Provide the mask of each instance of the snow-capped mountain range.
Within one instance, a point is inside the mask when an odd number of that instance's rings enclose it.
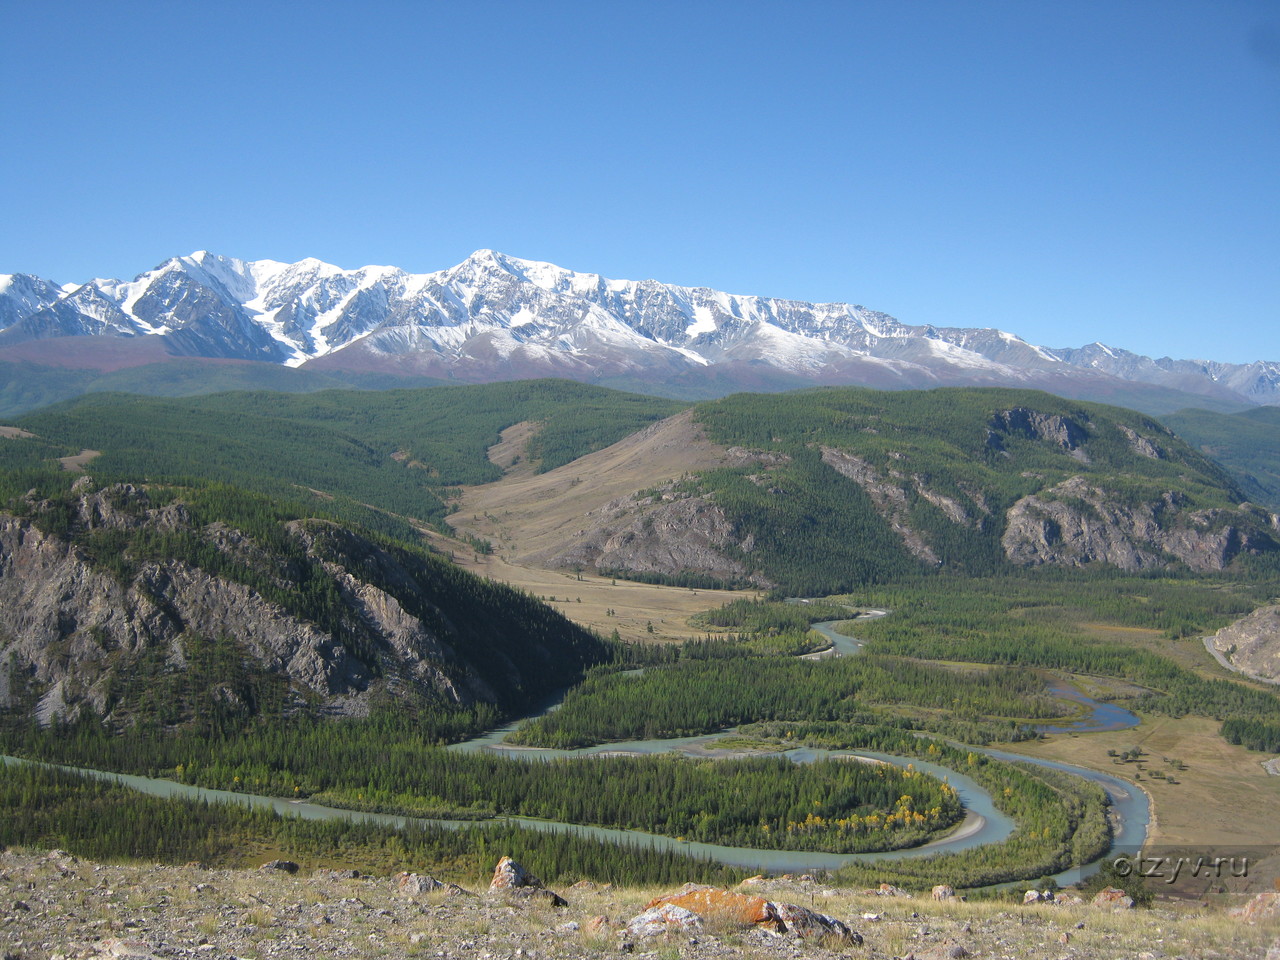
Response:
[[[1081,348],[1049,349],[998,330],[906,325],[883,313],[844,303],[809,303],[643,281],[613,280],[481,249],[453,268],[416,275],[388,265],[346,270],[311,258],[294,263],[237,260],[203,252],[174,258],[128,281],[96,279],[82,285],[61,285],[26,274],[0,275],[0,357],[17,346],[49,363],[57,351],[31,352],[37,342],[57,340],[59,350],[69,350],[67,338],[112,338],[113,347],[157,338],[165,355],[246,360],[338,370],[384,370],[476,381],[542,376],[657,384],[714,376],[751,387],[851,383],[880,387],[923,387],[943,384],[1026,385],[1079,395],[1107,391],[1107,382],[1137,382],[1244,404],[1280,404],[1280,363],[1261,361],[1245,365],[1149,358],[1096,343]],[[104,345],[102,340],[76,340],[78,346]]]

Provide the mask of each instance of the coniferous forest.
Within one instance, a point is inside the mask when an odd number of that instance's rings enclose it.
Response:
[[[8,767],[0,781],[0,842],[60,845],[91,856],[234,862],[247,850],[280,849],[309,860],[384,870],[430,866],[462,876],[507,853],[546,877],[645,883],[737,879],[738,871],[640,846],[618,850],[582,836],[528,832],[498,818],[516,816],[611,827],[750,848],[859,853],[918,846],[947,833],[965,814],[949,783],[909,768],[825,758],[808,764],[760,754],[794,749],[871,750],[930,761],[973,779],[1017,825],[1008,839],[969,851],[841,869],[837,881],[977,886],[1043,875],[1098,859],[1112,840],[1105,793],[1077,777],[987,757],[977,746],[1039,738],[1038,727],[1078,715],[1050,685],[1087,677],[1124,685],[1112,697],[1145,716],[1217,718],[1223,741],[1257,751],[1280,751],[1280,699],[1274,691],[1196,668],[1163,647],[1219,628],[1280,594],[1276,557],[1260,547],[1217,574],[1170,566],[1131,574],[1108,567],[1015,569],[1001,551],[999,517],[1015,500],[1076,469],[1135,505],[1169,487],[1194,508],[1221,511],[1240,503],[1239,487],[1215,464],[1147,419],[1127,419],[1161,440],[1164,457],[1136,454],[1114,409],[1020,391],[934,391],[931,396],[826,389],[772,397],[738,396],[697,406],[693,416],[714,442],[771,453],[768,463],[685,476],[681,493],[711,497],[751,549],[733,555],[775,585],[770,600],[735,600],[691,619],[701,638],[659,647],[625,644],[591,633],[525,593],[469,575],[426,546],[421,529],[442,527],[460,488],[502,476],[485,452],[515,423],[539,424],[524,455],[543,472],[610,444],[686,405],[560,382],[539,382],[379,393],[227,394],[177,400],[117,395],[86,396],[21,418],[31,437],[0,437],[0,498],[7,520],[55,543],[128,592],[169,564],[229,584],[341,644],[381,692],[349,716],[263,660],[235,633],[187,629],[174,641],[108,649],[104,633],[86,697],[66,715],[41,711],[51,687],[6,645],[0,752],[50,762],[166,778],[196,786],[451,822],[394,833],[365,824],[305,822],[231,806],[140,797],[117,786],[41,767]],[[510,742],[553,749],[717,734],[740,756],[718,759],[672,755],[529,760],[446,747],[531,713]],[[436,687],[405,684],[352,583],[373,585],[444,645],[428,665],[444,678]],[[1088,436],[1071,466],[1037,439],[1001,425],[999,411],[1030,406],[1083,425]],[[894,524],[869,492],[831,466],[850,453],[885,478],[912,462]],[[827,645],[811,624],[839,620],[866,645],[856,656],[801,659]],[[86,448],[100,450],[86,484],[56,463]],[[893,525],[907,516],[937,561],[924,565]],[[116,520],[87,522],[81,501],[87,489],[102,497]],[[1144,643],[1119,642],[1096,625],[1141,631]],[[961,526],[938,504],[959,504],[973,515]],[[851,620],[854,610],[890,610],[882,619]],[[780,602],[786,596],[827,598],[802,605]]]

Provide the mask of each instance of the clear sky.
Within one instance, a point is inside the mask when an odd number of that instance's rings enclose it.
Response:
[[[450,267],[481,246],[617,278],[652,279],[746,293],[859,303],[916,324],[999,327],[1052,347],[1100,341],[1150,355],[1235,361],[1280,360],[1280,4],[1271,0],[1003,2],[661,2],[390,2],[135,2],[0,0],[0,272],[30,272],[62,282],[132,275],[197,248],[246,259],[317,257],[349,268],[377,262],[420,272]]]

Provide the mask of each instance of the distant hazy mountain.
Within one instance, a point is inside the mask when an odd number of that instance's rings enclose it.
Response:
[[[346,270],[310,258],[296,263],[235,260],[203,252],[172,259],[130,281],[98,279],[66,287],[29,275],[0,275],[0,359],[116,369],[174,356],[257,361],[319,370],[412,375],[478,381],[560,376],[693,396],[725,393],[737,388],[778,389],[816,383],[902,388],[948,385],[1018,385],[1148,407],[1187,407],[1190,394],[1220,408],[1280,403],[1280,363],[1263,361],[1240,365],[1193,360],[1152,359],[1096,343],[1080,348],[1050,349],[998,330],[905,325],[887,314],[843,303],[816,304],[643,281],[613,280],[481,249],[454,268],[416,275],[388,265]],[[1149,402],[1135,402],[1134,386]]]

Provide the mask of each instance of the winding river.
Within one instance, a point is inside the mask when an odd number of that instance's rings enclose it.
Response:
[[[864,751],[830,751],[801,748],[782,752],[796,763],[827,757],[855,757],[913,767],[947,781],[955,788],[967,811],[966,819],[948,835],[915,848],[878,853],[844,854],[767,850],[694,842],[638,831],[572,824],[514,816],[499,819],[530,829],[548,832],[570,832],[614,843],[670,850],[735,866],[770,873],[832,870],[851,862],[903,859],[964,850],[1006,839],[1014,831],[1014,822],[996,808],[990,795],[972,779],[959,772],[923,760]],[[173,781],[71,767],[57,767],[84,775],[99,777],[151,795],[245,804],[307,819],[341,819],[379,824],[399,829],[412,825],[459,829],[476,821],[437,820],[345,810],[307,802],[190,786]],[[704,757],[729,753],[713,747],[718,735],[604,744],[573,750],[516,747],[501,742],[522,720],[449,748],[462,751],[500,750],[509,755],[541,759],[646,754],[675,751]],[[1138,850],[1144,841],[1150,817],[1149,800],[1144,792],[1117,777],[1071,765],[986,748],[968,747],[998,759],[1033,764],[1074,774],[1100,785],[1111,798],[1115,836],[1114,849]],[[1056,692],[1082,703],[1089,714],[1061,730],[1083,732],[1137,725],[1137,716],[1095,701],[1066,686]],[[814,656],[857,655],[864,642],[836,631],[836,625],[847,621],[830,621],[813,625],[832,645]],[[1060,885],[1074,882],[1090,871],[1092,865],[1056,875]],[[888,611],[872,610],[852,619],[883,617]],[[32,762],[5,756],[0,759],[6,765]]]

